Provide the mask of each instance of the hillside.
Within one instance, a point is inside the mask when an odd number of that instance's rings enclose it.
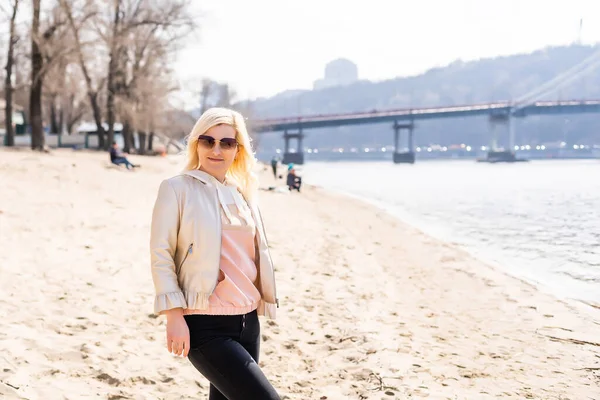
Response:
[[[290,91],[265,99],[259,99],[253,103],[253,109],[258,117],[268,117],[345,112],[410,107],[456,105],[499,100],[511,100],[527,93],[583,60],[600,48],[600,46],[572,45],[548,48],[531,53],[486,59],[468,62],[456,61],[445,67],[432,69],[418,76],[404,77],[378,82],[362,81],[349,86],[307,91]],[[570,115],[572,116],[529,117],[517,122],[518,141],[523,143],[556,141],[600,143],[597,115]],[[420,122],[417,128],[417,145],[436,143],[447,145],[455,143],[467,143],[478,146],[488,143],[488,121],[484,118],[471,118]],[[392,143],[392,128],[384,124],[309,131],[304,144],[311,147],[387,145]],[[586,76],[576,79],[572,84],[541,99],[572,99],[577,98],[600,99],[600,67]],[[279,134],[263,136],[261,146],[263,150],[283,145]]]

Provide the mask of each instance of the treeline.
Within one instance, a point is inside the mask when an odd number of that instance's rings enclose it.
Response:
[[[179,136],[188,130],[194,119],[186,112],[170,103],[170,95],[179,88],[172,67],[174,56],[181,48],[186,37],[193,33],[198,25],[188,0],[153,1],[149,0],[4,0],[0,6],[1,26],[9,28],[2,32],[6,40],[2,57],[5,65],[4,84],[6,145],[14,145],[15,132],[12,117],[16,104],[24,105],[31,132],[31,148],[41,151],[45,146],[44,126],[48,126],[51,133],[71,133],[76,125],[83,120],[95,121],[99,148],[107,149],[114,138],[115,122],[121,122],[126,152],[134,147],[133,133],[137,133],[139,141],[138,151],[143,153],[156,132],[167,136]]]

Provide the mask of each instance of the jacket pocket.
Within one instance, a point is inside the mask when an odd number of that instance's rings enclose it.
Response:
[[[186,260],[189,255],[192,254],[193,250],[193,244],[192,242],[189,246],[183,259],[179,265],[176,272],[177,274],[178,276],[180,272],[182,267]]]

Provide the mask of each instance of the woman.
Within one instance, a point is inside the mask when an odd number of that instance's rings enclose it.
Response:
[[[161,182],[153,211],[150,238],[152,276],[156,293],[154,311],[167,316],[167,350],[187,358],[211,382],[209,400],[226,399],[281,399],[258,366],[260,339],[259,314],[274,319],[277,306],[274,272],[260,213],[254,202],[257,190],[257,180],[252,171],[256,162],[243,118],[238,112],[222,108],[211,108],[200,117],[189,136],[187,147],[187,165],[181,174]]]

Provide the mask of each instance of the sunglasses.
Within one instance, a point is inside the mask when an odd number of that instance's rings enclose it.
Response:
[[[217,141],[216,139],[210,136],[204,135],[200,135],[198,138],[198,143],[204,148],[208,150],[213,149]],[[235,148],[239,145],[235,138],[223,138],[218,140],[221,150],[230,150]]]

